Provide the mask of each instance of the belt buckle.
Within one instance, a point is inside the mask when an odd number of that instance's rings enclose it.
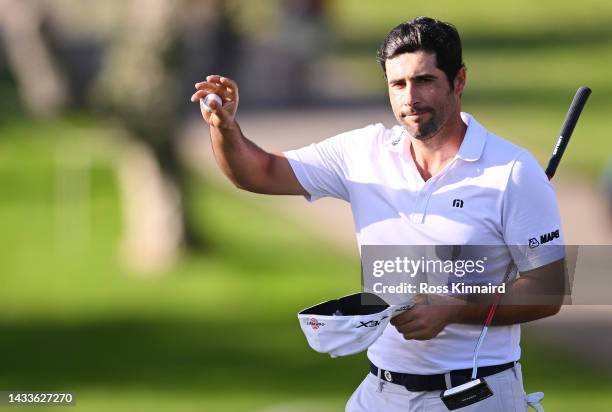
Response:
[[[383,375],[385,379],[385,380],[391,383],[393,382],[393,380],[392,373],[390,371],[386,370],[385,369]]]

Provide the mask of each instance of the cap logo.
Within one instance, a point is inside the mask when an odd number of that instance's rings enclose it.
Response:
[[[365,328],[375,327],[379,326],[381,324],[382,320],[386,319],[389,316],[384,316],[379,320],[372,320],[365,322],[360,321],[358,326],[355,328],[367,327]]]
[[[325,326],[325,323],[321,322],[320,322],[315,318],[309,318],[307,325],[312,326],[310,327],[314,330],[318,330],[320,327]]]

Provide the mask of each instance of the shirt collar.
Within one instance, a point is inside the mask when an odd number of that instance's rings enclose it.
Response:
[[[463,121],[467,126],[467,129],[462,143],[456,156],[462,160],[471,162],[479,160],[483,151],[486,139],[487,133],[483,126],[481,126],[469,113],[462,112],[461,117]]]
[[[394,152],[401,153],[406,139],[406,133],[404,128],[398,125],[392,127],[390,137],[385,141],[384,146],[388,151]]]

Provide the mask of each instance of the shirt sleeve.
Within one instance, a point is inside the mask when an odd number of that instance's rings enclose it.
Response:
[[[351,140],[361,129],[338,135],[317,143],[294,150],[284,152],[299,182],[309,195],[305,197],[309,202],[325,197],[332,197],[349,201],[349,192],[347,182],[348,171],[347,160]]]
[[[529,271],[561,259],[565,256],[565,248],[558,206],[554,190],[543,170],[536,160],[527,152],[523,152],[516,158],[509,177],[503,199],[502,216],[503,234],[505,242],[509,247],[519,272]]]

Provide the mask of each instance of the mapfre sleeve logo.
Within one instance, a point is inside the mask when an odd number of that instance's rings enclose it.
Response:
[[[560,237],[559,229],[556,230],[548,233],[547,233],[540,235],[539,240],[536,237],[529,239],[529,247],[533,249],[534,248],[538,247],[539,245],[547,243],[551,241]]]

